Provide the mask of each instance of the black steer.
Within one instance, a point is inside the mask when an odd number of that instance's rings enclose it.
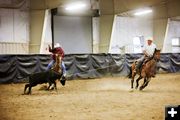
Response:
[[[56,86],[56,82],[55,82],[56,80],[61,78],[62,74],[60,74],[52,70],[48,70],[48,71],[36,73],[30,75],[29,78],[29,83],[25,85],[24,91],[24,95],[25,94],[31,94],[31,88],[37,85],[38,84],[49,83],[49,85],[47,89],[49,90],[50,87],[53,83],[55,87],[55,89],[57,89]],[[29,86],[29,91],[26,93],[26,90]]]

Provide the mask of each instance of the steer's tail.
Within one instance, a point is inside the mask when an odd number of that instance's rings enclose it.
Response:
[[[27,76],[16,76],[16,77],[19,83],[20,82],[29,82],[29,75]]]

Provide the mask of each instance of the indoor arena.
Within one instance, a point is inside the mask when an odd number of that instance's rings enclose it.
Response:
[[[180,0],[0,0],[0,101],[0,120],[176,120],[180,119],[180,18]]]

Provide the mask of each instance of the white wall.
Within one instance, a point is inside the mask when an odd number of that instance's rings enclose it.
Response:
[[[29,12],[27,11],[23,11],[19,9],[6,9],[0,8],[0,45],[5,47],[0,47],[0,54],[15,54],[28,53],[29,34]],[[12,48],[12,44],[10,43],[13,43],[14,48]],[[21,46],[23,45],[21,44],[27,44],[25,45]]]
[[[62,46],[64,49],[66,54],[71,53],[92,53],[92,18],[90,17],[84,17],[66,16],[55,16],[54,19],[54,36],[55,42],[59,42]]]
[[[179,37],[180,39],[180,21],[174,21],[169,19],[168,22],[166,33],[166,37],[165,38],[162,52],[165,53],[172,53],[173,52],[172,47],[172,38],[178,38]],[[179,53],[180,53],[180,48],[179,46],[179,51],[175,51]]]
[[[45,15],[44,23],[43,28],[41,42],[40,50],[40,54],[50,54],[49,50],[48,49],[48,45],[52,45],[52,38],[51,23],[51,10],[46,10]]]
[[[51,12],[50,10],[46,10],[44,23],[43,28],[42,38],[41,41],[41,48],[40,53],[43,54],[49,54],[50,52],[48,50],[48,45],[51,45],[52,43],[52,38],[51,23]],[[93,44],[92,42],[93,46],[93,53],[99,53],[99,39],[100,41],[99,34],[99,17],[93,17],[92,20],[92,34],[93,42],[92,40]]]
[[[94,17],[92,18],[92,22],[93,26],[92,24],[93,38],[93,53],[99,53],[99,45],[100,39],[99,26],[100,25],[99,21],[99,17]]]
[[[0,45],[0,54],[28,54],[29,52],[29,44],[27,43],[18,43],[8,42],[10,43],[6,42],[1,42]]]
[[[111,36],[111,40],[109,49],[109,53],[134,53],[133,38],[137,36],[144,36],[145,38],[149,36],[153,36],[153,24],[152,20],[148,19],[137,18],[133,17],[120,17],[116,16],[114,20],[112,33]]]

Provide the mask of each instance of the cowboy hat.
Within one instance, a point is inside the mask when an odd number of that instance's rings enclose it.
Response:
[[[153,38],[151,37],[147,37],[147,39],[145,40],[149,41],[153,41]]]
[[[60,44],[58,43],[57,42],[54,46],[54,48],[60,47]]]

